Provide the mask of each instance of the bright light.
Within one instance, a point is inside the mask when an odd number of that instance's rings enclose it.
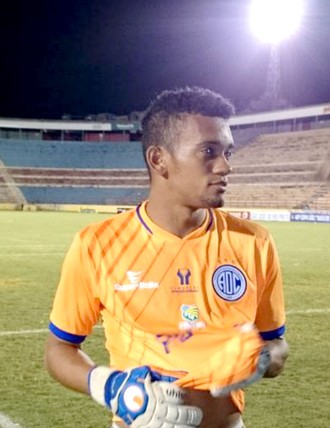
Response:
[[[301,19],[303,11],[303,0],[252,0],[250,8],[250,19],[251,27],[256,36],[263,42],[274,44],[279,43],[290,36],[298,29]]]

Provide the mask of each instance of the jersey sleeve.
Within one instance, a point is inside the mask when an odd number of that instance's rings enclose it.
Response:
[[[259,298],[255,323],[260,332],[261,335],[264,340],[270,340],[278,338],[284,334],[285,330],[285,314],[283,288],[282,275],[277,250],[273,238],[269,235],[261,254],[261,266],[259,275],[262,283],[261,292]]]
[[[100,309],[100,303],[95,286],[92,257],[87,246],[83,241],[79,233],[75,237],[63,263],[60,281],[56,293],[50,317],[50,330],[58,337],[64,340],[74,343],[79,343],[83,341],[87,335],[91,333],[93,327],[98,321]]]

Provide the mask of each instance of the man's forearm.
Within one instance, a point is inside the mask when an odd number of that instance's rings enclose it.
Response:
[[[82,393],[88,394],[88,375],[91,368],[95,365],[91,359],[77,346],[67,343],[56,338],[51,334],[51,332],[46,344],[45,359],[46,368],[52,377],[64,386]]]
[[[270,364],[263,377],[270,378],[275,377],[279,375],[283,371],[286,359],[287,359],[288,355],[289,348],[287,342],[283,337],[279,339],[275,339],[270,341],[266,341],[266,345],[269,351],[271,359]]]

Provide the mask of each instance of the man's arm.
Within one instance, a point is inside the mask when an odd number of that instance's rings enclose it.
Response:
[[[159,426],[188,427],[195,428],[200,425],[203,414],[199,408],[184,404],[185,392],[173,383],[169,376],[164,377],[145,366],[140,367],[123,372],[103,366],[96,367],[92,360],[76,345],[63,341],[51,333],[46,343],[45,359],[46,367],[53,378],[66,387],[90,395],[98,403],[109,408],[130,426],[138,427],[151,426]]]
[[[46,343],[45,356],[45,363],[48,371],[52,377],[64,386],[82,393],[88,394],[88,375],[90,371],[95,365],[88,355],[83,352],[78,345],[72,344],[56,337],[53,333],[50,333]]]
[[[289,346],[284,338],[274,339],[269,341],[265,341],[268,350],[270,354],[270,364],[264,375],[265,378],[270,378],[278,376],[282,372],[284,368],[285,362],[288,356]]]

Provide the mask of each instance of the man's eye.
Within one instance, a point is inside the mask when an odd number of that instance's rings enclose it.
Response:
[[[210,157],[214,156],[216,152],[214,148],[212,147],[208,147],[204,149],[203,152],[206,156]]]
[[[202,151],[204,155],[205,156],[209,158],[214,158],[218,156],[223,156],[227,159],[229,159],[233,154],[233,150],[229,149],[223,152],[219,148],[210,146],[211,147],[207,147],[204,149]]]
[[[226,159],[228,159],[234,154],[232,150],[228,150],[224,152],[224,155]]]

